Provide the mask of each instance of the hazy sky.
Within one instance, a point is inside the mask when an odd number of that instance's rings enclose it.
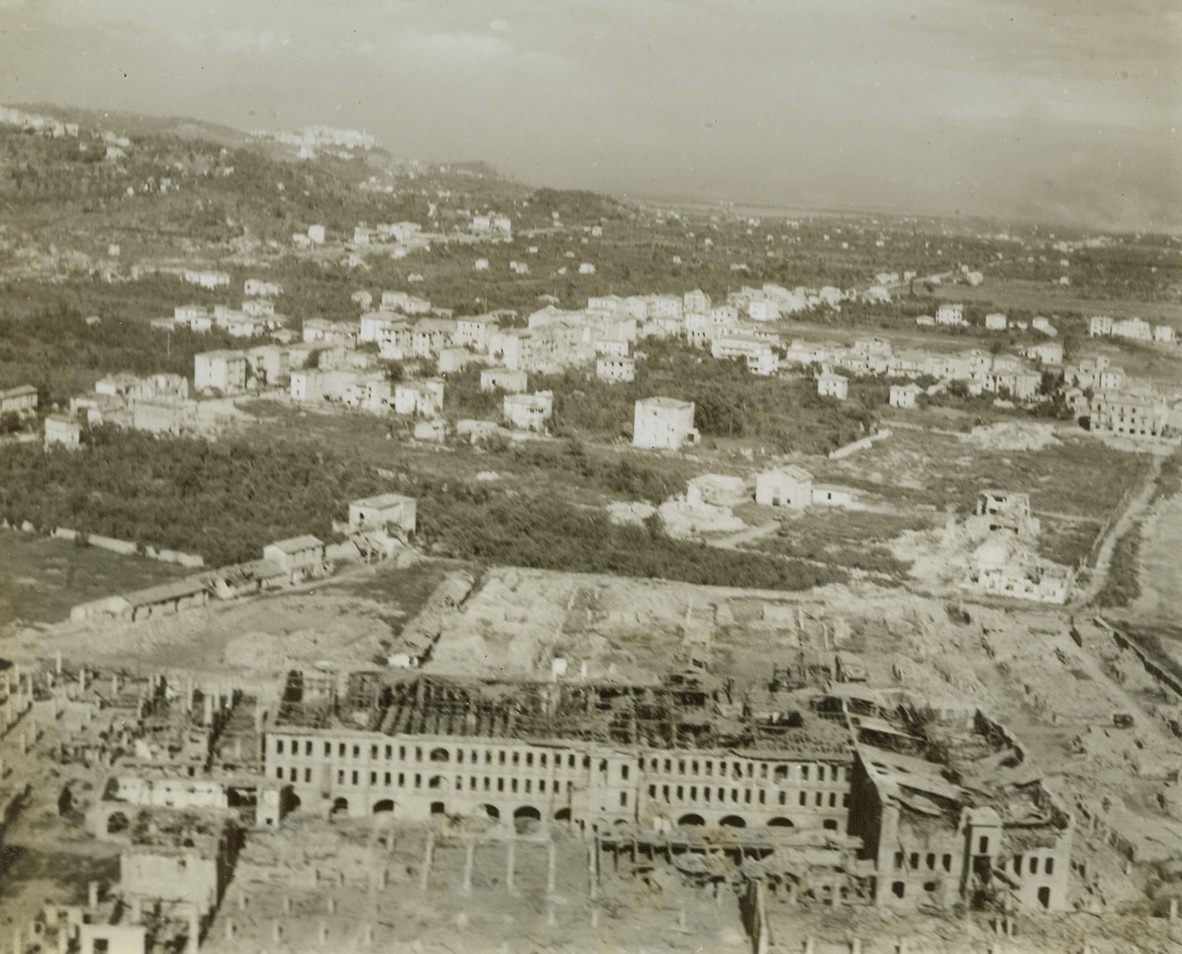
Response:
[[[0,102],[52,102],[199,117],[245,127],[291,128],[316,123],[366,129],[397,155],[440,159],[485,159],[528,183],[812,206],[898,208],[1044,217],[1118,226],[1182,226],[1182,0],[268,0],[0,0]]]

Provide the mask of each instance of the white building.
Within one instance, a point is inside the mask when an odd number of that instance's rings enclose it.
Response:
[[[394,388],[394,410],[398,415],[431,418],[438,416],[442,412],[444,395],[444,381],[436,379],[429,379],[422,381],[399,383]]]
[[[44,443],[46,447],[57,445],[70,449],[78,449],[81,445],[82,427],[79,422],[65,415],[51,414],[44,419]]]
[[[456,319],[456,327],[452,340],[454,344],[468,347],[479,353],[485,353],[488,349],[490,335],[498,328],[498,318],[493,315],[484,315],[466,316]]]
[[[228,288],[230,284],[230,278],[229,274],[222,272],[195,270],[185,270],[182,275],[183,281],[211,290],[222,288]]]
[[[1007,329],[1008,325],[1008,317],[1003,313],[990,313],[985,316],[985,326],[987,330],[994,331],[1003,331]]]
[[[596,378],[611,383],[623,383],[635,381],[635,359],[625,356],[601,356],[596,363]]]
[[[326,233],[325,226],[318,224],[310,225],[307,231],[307,236],[312,244],[323,245],[326,238]]]
[[[244,283],[244,295],[249,298],[264,298],[273,299],[283,294],[283,288],[281,284],[257,279],[246,279]]]
[[[755,500],[758,504],[796,509],[805,509],[811,504],[813,477],[809,472],[795,465],[790,465],[784,468],[765,471],[756,476]]]
[[[832,397],[838,400],[844,400],[848,399],[849,379],[842,375],[837,374],[826,369],[818,376],[817,381],[818,395],[825,397]]]
[[[245,390],[247,360],[244,352],[223,350],[195,354],[194,387],[199,392],[208,389],[217,389],[227,394]]]
[[[748,308],[748,315],[753,321],[768,322],[777,321],[780,317],[780,307],[778,302],[770,299],[762,299],[758,298],[750,301]]]
[[[387,493],[353,501],[349,505],[349,526],[355,532],[363,532],[369,530],[397,533],[404,536],[415,533],[417,516],[417,504],[414,498],[392,493]]]
[[[640,448],[679,450],[686,443],[697,443],[701,437],[693,425],[695,409],[694,403],[665,397],[653,397],[637,401],[635,405],[633,445]]]
[[[547,423],[553,417],[553,393],[549,391],[542,391],[531,394],[507,394],[503,400],[503,413],[507,422],[516,429],[540,433],[545,433]]]
[[[937,324],[951,326],[964,325],[964,303],[943,303],[938,307],[935,319]]]
[[[913,383],[902,385],[891,385],[889,396],[889,406],[899,408],[915,408],[918,395],[923,391],[919,386]]]
[[[1100,315],[1098,316],[1092,316],[1089,320],[1089,336],[1108,336],[1112,334],[1113,324],[1113,319],[1109,316]]]

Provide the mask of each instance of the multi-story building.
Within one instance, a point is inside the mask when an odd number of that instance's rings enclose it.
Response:
[[[245,390],[247,361],[245,353],[240,351],[220,350],[196,354],[194,360],[194,387],[199,392],[208,389],[216,389],[228,394]]]
[[[818,395],[826,397],[832,397],[838,400],[847,400],[849,391],[849,378],[825,369],[817,378]]]
[[[635,402],[633,445],[642,448],[678,450],[686,443],[697,443],[700,435],[693,425],[695,409],[694,403],[665,397],[653,397]]]
[[[596,378],[611,383],[624,383],[633,381],[635,377],[635,359],[625,356],[602,356],[597,359],[596,366]]]
[[[851,717],[858,739],[850,789],[849,834],[863,839],[862,857],[873,859],[877,873],[873,903],[887,907],[950,906],[960,901],[1066,911],[1074,819],[1023,763],[1024,754],[1004,729],[976,712],[970,727],[928,726],[908,737],[892,719]],[[947,760],[932,761],[930,742],[938,742]]]
[[[1106,433],[1135,438],[1155,438],[1163,436],[1166,430],[1169,410],[1165,399],[1146,390],[1130,390],[1098,391],[1092,398],[1090,408],[1090,428],[1093,432]]]
[[[265,743],[266,775],[290,783],[301,806],[322,807],[362,817],[385,812],[412,819],[447,813],[570,822],[589,827],[621,822],[782,827],[845,830],[849,809],[850,737],[843,721],[819,715],[802,699],[743,716],[743,706],[708,676],[672,676],[658,687],[541,683],[486,685],[428,678],[383,684],[378,674],[356,673],[339,693],[331,678],[291,673],[283,707]]]
[[[493,315],[476,315],[456,318],[456,329],[451,341],[455,344],[468,347],[477,352],[482,353],[488,350],[490,334],[498,328],[498,317]]]
[[[518,393],[504,395],[503,404],[503,416],[513,428],[543,434],[546,430],[547,422],[551,420],[553,415],[553,391],[541,391],[532,394]]]
[[[955,326],[964,324],[964,305],[961,303],[944,303],[939,306],[935,318],[937,323],[941,325]]]

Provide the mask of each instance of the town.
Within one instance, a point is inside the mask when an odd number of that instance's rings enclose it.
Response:
[[[0,230],[0,632],[3,939],[15,952],[585,950],[1112,952],[1173,950],[1182,942],[1182,644],[1172,628],[1182,507],[1182,310],[1177,301],[1178,239],[865,216],[804,216],[640,203],[515,185],[484,167],[393,159],[368,132],[318,126],[291,133],[204,134],[0,108],[0,193],[16,212]],[[48,201],[86,204],[73,252],[38,225]],[[1119,284],[1129,261],[1141,263],[1139,298]],[[189,225],[147,235],[144,212]]]

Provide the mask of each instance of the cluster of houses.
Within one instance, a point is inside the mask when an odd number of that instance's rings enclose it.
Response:
[[[277,541],[264,547],[261,559],[217,568],[143,589],[76,605],[71,611],[71,620],[83,621],[118,619],[135,622],[171,614],[215,600],[229,600],[329,575],[336,563],[388,559],[415,534],[418,502],[401,494],[387,493],[350,502],[348,522],[334,523],[334,531],[344,538],[342,543],[329,544],[310,534]]]
[[[77,138],[79,134],[79,124],[62,122],[52,117],[30,113],[14,108],[0,106],[0,125],[16,127],[23,132],[33,133],[51,138]]]
[[[1147,343],[1170,345],[1175,343],[1176,339],[1175,329],[1169,325],[1163,324],[1153,325],[1142,319],[1136,317],[1120,320],[1107,316],[1092,316],[1089,321],[1089,336],[1094,337],[1112,337]]]

